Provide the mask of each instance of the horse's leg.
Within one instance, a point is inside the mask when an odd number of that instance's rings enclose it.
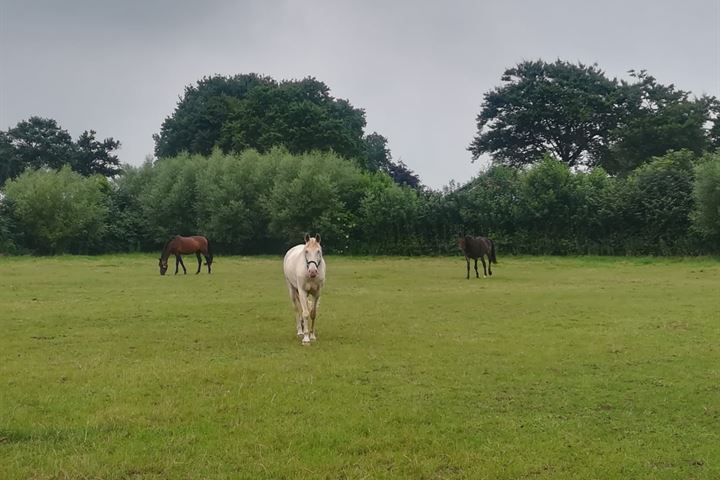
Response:
[[[187,274],[187,271],[183,261],[181,255],[178,255],[177,257],[179,261],[180,265],[183,268],[184,274]]]
[[[312,305],[310,308],[310,341],[316,341],[315,325],[315,321],[317,313],[318,302],[319,302],[320,290],[313,296]]]
[[[202,261],[200,252],[198,251],[196,254],[198,265],[197,269],[196,274],[199,274],[201,269]]]
[[[303,335],[302,312],[302,306],[301,308],[298,292],[299,291],[288,282],[287,283],[289,292],[291,300],[293,303],[295,313],[296,323],[296,328],[297,336],[300,337]]]
[[[483,267],[483,271],[484,273],[483,278],[486,278],[487,276],[487,272],[486,265],[484,257],[484,255],[482,255],[479,257],[482,263]],[[476,260],[476,264],[477,266],[477,262]]]
[[[492,276],[492,260],[490,256],[490,253],[488,253],[488,275],[491,276]]]
[[[210,260],[209,255],[203,254],[205,259],[208,271],[208,274],[212,273],[211,272],[211,264]]]
[[[469,257],[466,256],[467,270],[467,274],[466,278],[469,279],[470,265]]]
[[[175,275],[177,275],[180,261],[180,256],[178,255],[176,255],[176,264]]]
[[[475,258],[474,261],[474,267],[476,274],[476,278],[479,278],[479,274],[477,264],[477,258]],[[483,260],[483,264],[484,266],[484,262]]]
[[[300,288],[298,290],[299,301],[302,313],[303,333],[302,345],[310,345],[310,327],[308,303],[308,299],[307,292]]]

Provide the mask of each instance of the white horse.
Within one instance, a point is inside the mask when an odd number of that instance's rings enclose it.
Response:
[[[297,335],[302,338],[302,344],[307,345],[316,340],[315,323],[319,298],[324,283],[326,270],[320,242],[321,238],[318,233],[313,238],[306,234],[304,243],[291,248],[285,255],[283,264],[285,277],[291,299],[295,308]]]

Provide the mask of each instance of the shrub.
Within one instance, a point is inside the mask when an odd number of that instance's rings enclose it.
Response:
[[[105,178],[100,176],[84,177],[71,171],[68,165],[58,171],[44,170],[26,171],[17,178],[6,183],[5,192],[8,201],[12,206],[14,216],[17,220],[18,226],[24,233],[24,238],[27,247],[39,253],[53,254],[62,252],[83,253],[99,251],[103,248],[101,243],[108,211],[109,184]]]

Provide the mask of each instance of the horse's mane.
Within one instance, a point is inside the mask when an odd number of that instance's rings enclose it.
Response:
[[[171,238],[164,244],[161,254],[163,254],[167,252],[169,245],[174,239],[174,238],[175,237]]]

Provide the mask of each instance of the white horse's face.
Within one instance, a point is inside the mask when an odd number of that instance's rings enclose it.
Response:
[[[318,274],[318,270],[322,261],[322,249],[320,243],[320,236],[317,234],[315,238],[307,236],[304,250],[304,257],[308,275],[312,278],[315,278]]]

